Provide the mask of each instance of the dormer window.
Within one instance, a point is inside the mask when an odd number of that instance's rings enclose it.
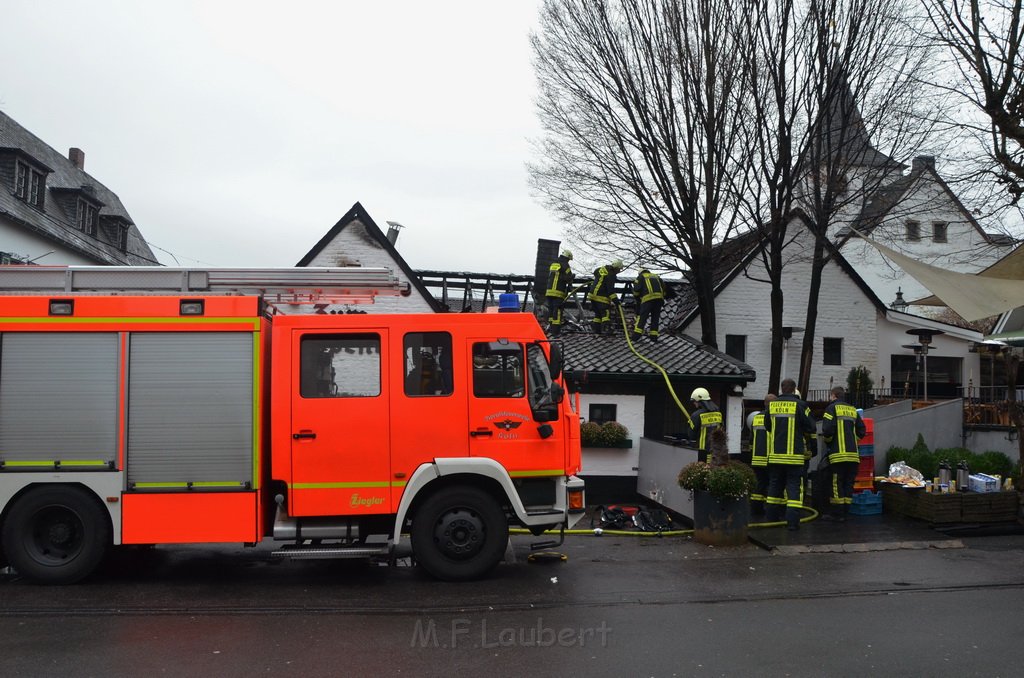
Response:
[[[33,206],[42,208],[45,194],[45,174],[22,160],[18,158],[15,162],[15,196]]]
[[[906,240],[909,242],[915,242],[920,241],[920,222],[910,220],[906,222]]]
[[[98,212],[98,208],[82,198],[78,198],[76,205],[76,225],[78,229],[89,235],[95,236]]]

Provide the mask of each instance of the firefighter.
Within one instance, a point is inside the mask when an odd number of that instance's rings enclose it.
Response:
[[[845,389],[841,386],[836,386],[831,391],[830,402],[824,413],[822,421],[822,434],[827,446],[830,475],[831,479],[830,512],[822,518],[845,521],[848,509],[852,502],[853,490],[860,459],[857,444],[857,440],[866,434],[866,427],[857,409],[844,401]]]
[[[564,249],[556,261],[550,265],[545,296],[549,313],[549,328],[550,336],[555,337],[560,335],[563,323],[563,317],[562,313],[565,302],[574,277],[569,262],[573,259],[572,251]]]
[[[644,327],[649,323],[649,328],[645,334],[653,341],[658,341],[659,335],[660,314],[665,300],[665,295],[663,285],[659,276],[644,268],[633,284],[633,293],[634,299],[639,305],[635,325],[633,331],[633,339],[636,340],[645,335]]]
[[[750,496],[751,510],[754,515],[764,515],[768,486],[768,454],[770,442],[765,425],[765,418],[767,409],[770,403],[776,399],[775,394],[768,394],[765,398],[765,410],[754,413],[751,418],[752,439],[751,444],[751,464],[757,479],[757,486],[755,490]]]
[[[619,305],[620,301],[617,296],[615,290],[617,282],[617,274],[623,269],[623,263],[620,259],[599,268],[594,271],[594,278],[591,289],[586,298],[591,302],[593,313],[592,327],[594,334],[602,334],[605,326],[611,321],[611,304]],[[611,333],[615,334],[614,329],[610,329]]]
[[[708,390],[702,387],[698,387],[691,393],[691,401],[694,407],[690,417],[691,436],[697,441],[698,458],[710,463],[711,455],[707,448],[711,432],[723,425],[723,416],[717,405],[712,402]]]
[[[816,442],[816,426],[807,403],[798,397],[794,380],[787,378],[781,382],[781,395],[768,405],[765,421],[765,426],[770,442],[768,458],[769,486],[767,499],[767,520],[773,523],[782,519],[783,513],[789,530],[799,530],[799,510],[803,505],[803,484],[807,447],[804,440]]]

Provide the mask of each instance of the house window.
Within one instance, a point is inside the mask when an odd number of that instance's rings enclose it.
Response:
[[[96,231],[97,213],[98,211],[96,207],[82,199],[77,200],[77,228],[88,235],[95,235]]]
[[[128,230],[128,226],[119,226],[116,231],[116,242],[115,244],[121,252],[127,252]]]
[[[727,334],[725,338],[725,353],[732,357],[745,362],[745,357],[746,335],[731,335]]]
[[[45,190],[45,179],[43,174],[22,161],[16,161],[15,194],[17,198],[37,207],[42,207]]]
[[[933,241],[939,243],[944,243],[948,242],[947,236],[948,224],[944,222],[933,222]]]
[[[589,405],[589,421],[599,424],[603,424],[610,421],[617,421],[617,404],[595,404]]]
[[[916,221],[906,221],[906,240],[908,241],[915,242],[920,240],[920,223]]]
[[[842,356],[842,338],[835,338],[825,337],[823,340],[823,364],[828,365],[840,365],[843,363]]]

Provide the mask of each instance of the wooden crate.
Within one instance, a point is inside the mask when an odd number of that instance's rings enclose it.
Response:
[[[909,489],[890,483],[880,483],[883,499],[883,509],[887,512],[893,512],[934,523],[989,522],[1016,521],[1018,508],[1018,493],[1014,491],[989,493],[956,492],[950,493],[928,493],[923,489]]]

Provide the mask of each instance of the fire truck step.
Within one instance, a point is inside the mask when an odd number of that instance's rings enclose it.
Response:
[[[377,556],[387,556],[390,549],[386,546],[342,546],[298,547],[293,546],[282,548],[271,553],[273,557],[300,559],[322,559],[367,558]]]

